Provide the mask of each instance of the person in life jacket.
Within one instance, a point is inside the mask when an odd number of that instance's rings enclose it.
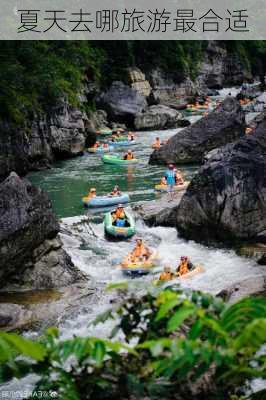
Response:
[[[184,183],[184,182],[181,172],[179,170],[175,170],[175,183],[178,187],[178,185],[183,185]]]
[[[152,148],[155,149],[160,149],[161,145],[161,142],[159,137],[156,137],[156,139],[154,143],[152,144]]]
[[[149,248],[145,246],[142,239],[138,238],[136,240],[136,245],[130,255],[131,261],[132,262],[134,262],[146,260],[150,257],[152,253],[149,249]]]
[[[125,221],[126,217],[123,206],[122,204],[119,204],[115,211],[112,213],[113,223],[114,225],[119,226],[123,226],[125,225]]]
[[[169,281],[173,279],[174,275],[172,271],[171,272],[171,267],[167,266],[165,266],[164,269],[160,275],[159,280],[162,281]]]
[[[121,193],[120,189],[118,185],[115,185],[111,193],[109,194],[112,196],[120,196],[121,194]]]
[[[98,141],[96,141],[96,142],[93,146],[94,149],[96,149],[100,146],[100,142]]]
[[[176,184],[176,172],[173,164],[169,164],[168,167],[168,168],[165,174],[165,178],[167,182],[168,190],[170,198],[169,201],[172,201],[174,197],[174,187]]]
[[[92,198],[96,197],[97,193],[96,195],[96,190],[95,188],[91,188],[89,191],[88,195],[87,196],[87,200],[91,200]]]
[[[126,160],[133,160],[135,158],[133,153],[132,150],[128,150],[128,152],[124,155],[123,159]]]
[[[160,185],[165,186],[167,186],[167,181],[165,177],[163,177],[160,182]]]
[[[192,270],[193,269],[193,265],[190,261],[187,256],[183,256],[180,258],[180,262],[176,270],[177,276],[181,276],[186,274]]]

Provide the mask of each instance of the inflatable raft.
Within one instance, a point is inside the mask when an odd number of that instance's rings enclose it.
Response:
[[[105,147],[92,148],[88,148],[87,151],[90,153],[100,153],[100,154],[102,153],[109,152],[114,150],[114,147],[112,146],[108,146],[107,148]]]
[[[85,206],[88,207],[93,207],[95,208],[100,207],[104,207],[113,206],[121,203],[122,204],[128,203],[130,200],[130,198],[128,194],[123,194],[119,196],[98,196],[94,197],[90,200],[89,201],[87,197],[83,197],[82,201]]]
[[[127,160],[125,160],[120,157],[116,155],[104,155],[102,158],[103,163],[108,164],[118,165],[123,166],[133,165],[137,163],[138,161],[137,159]]]
[[[151,269],[156,266],[155,265],[154,262],[150,261],[151,262],[147,261],[145,262],[141,262],[128,264],[127,266],[122,266],[121,264],[121,268],[124,274],[132,276],[145,275],[149,274]]]
[[[107,135],[112,135],[113,133],[114,132],[110,129],[102,129],[98,131],[97,132],[98,135],[104,135],[102,136]]]
[[[112,212],[110,212],[105,215],[104,221],[104,225],[105,233],[110,236],[112,236],[116,238],[127,238],[132,237],[135,233],[136,232],[134,219],[131,215],[126,212],[125,211],[126,219],[125,226],[119,226],[113,225],[113,223]]]
[[[176,191],[180,191],[185,190],[188,186],[190,182],[186,181],[181,185],[174,186],[173,190]],[[167,192],[168,190],[168,186],[166,185],[157,184],[159,185],[155,185],[155,191],[162,192]]]
[[[134,145],[137,143],[134,141],[120,140],[121,141],[116,141],[114,142],[110,141],[107,143],[111,146],[129,146]]]
[[[189,279],[193,277],[199,273],[203,272],[204,270],[204,268],[200,265],[195,265],[193,269],[186,274],[179,276],[174,276],[173,279],[167,281],[165,280],[161,280],[157,279],[152,282],[156,287],[156,285],[165,284],[166,282],[170,282],[178,280]]]
[[[150,257],[149,259],[145,261],[141,261],[134,263],[123,263],[119,266],[123,273],[127,275],[134,276],[138,276],[145,275],[149,274],[152,269],[156,266],[156,260],[158,260],[159,256],[158,257],[158,252],[154,252]]]

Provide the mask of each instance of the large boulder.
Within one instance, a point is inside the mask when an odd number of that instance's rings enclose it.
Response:
[[[112,83],[111,87],[105,92],[100,95],[96,100],[99,107],[107,111],[109,118],[114,121],[118,121],[127,122],[128,125],[133,125],[133,123],[135,116],[142,112],[145,108],[147,104],[144,96],[140,94],[134,89],[126,85],[123,82],[117,81]]]
[[[223,147],[211,157],[195,176],[182,199],[177,212],[177,225],[179,232],[186,237],[200,241],[221,241],[230,243],[242,241],[266,243],[266,237],[266,147],[266,119],[258,125],[254,133],[241,139],[235,143]]]
[[[182,120],[182,114],[179,112],[171,108],[164,105],[154,105],[147,108],[144,113],[137,115],[135,119],[134,124],[136,130],[156,130],[172,128],[177,127],[180,120]]]
[[[205,93],[207,93],[209,89],[221,89],[226,86],[241,85],[243,81],[252,79],[251,73],[250,73],[241,59],[241,57],[233,52],[228,51],[225,45],[220,41],[208,41],[207,46],[204,52],[204,56],[200,65],[196,82],[203,90],[205,87]]]
[[[152,153],[150,159],[150,163],[166,164],[170,162],[176,164],[197,163],[201,163],[205,153],[238,139],[244,135],[245,127],[245,116],[238,101],[232,97],[227,97],[218,109],[210,113],[205,117],[199,120],[194,124],[183,130],[172,137],[168,143]]]
[[[62,101],[46,115],[40,115],[28,116],[22,126],[18,126],[8,121],[0,120],[0,181],[7,177],[11,171],[16,171],[20,176],[24,175],[30,170],[40,170],[49,167],[57,159],[71,158],[76,156],[82,154],[86,147],[93,145],[96,140],[95,130],[86,114],[77,109],[72,107],[66,102]]]
[[[0,287],[9,287],[13,285],[33,289],[49,288],[66,286],[83,278],[82,274],[73,265],[70,258],[62,248],[62,244],[58,236],[59,230],[59,225],[52,210],[51,204],[47,196],[44,192],[30,184],[27,180],[19,178],[13,171],[5,181],[0,184],[1,197],[0,204]]]
[[[149,96],[151,92],[151,88],[150,84],[146,79],[145,75],[140,69],[136,67],[133,67],[128,69],[128,78],[130,86],[134,89],[141,95],[145,97]]]

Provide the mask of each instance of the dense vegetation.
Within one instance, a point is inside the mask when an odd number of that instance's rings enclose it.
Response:
[[[95,323],[101,323],[111,319],[115,321],[111,337],[107,340],[91,337],[75,337],[69,340],[60,340],[56,329],[52,328],[36,343],[15,334],[0,333],[0,381],[5,382],[14,377],[20,378],[35,372],[40,378],[35,389],[45,391],[47,395],[45,399],[53,398],[48,394],[56,392],[59,399],[72,400],[86,399],[101,400],[114,400],[136,398],[190,400],[194,398],[199,400],[240,399],[248,381],[254,377],[266,377],[265,362],[265,354],[258,352],[266,339],[266,300],[259,298],[247,298],[227,307],[221,299],[197,292],[184,292],[176,288],[163,290],[153,288],[140,296],[127,292],[122,304],[100,316]],[[117,334],[124,338],[123,342],[113,340]],[[263,399],[262,391],[257,398]],[[119,290],[126,290],[123,284]]]
[[[25,115],[45,111],[52,106],[63,96],[68,96],[70,102],[74,104],[78,102],[78,95],[85,80],[96,83],[103,87],[110,84],[115,79],[126,79],[126,68],[135,64],[147,72],[156,66],[171,74],[173,79],[177,82],[181,81],[186,74],[195,78],[207,44],[203,41],[138,41],[104,42],[66,41],[62,42],[28,41],[21,42],[3,41],[0,44],[0,117],[5,118],[10,118],[18,122],[22,121]],[[222,43],[226,48],[235,54],[240,55],[245,66],[257,74],[266,70],[266,45],[264,41],[248,42],[235,41]]]

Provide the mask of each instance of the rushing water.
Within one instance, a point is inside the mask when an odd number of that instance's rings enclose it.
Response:
[[[102,221],[104,213],[96,214],[82,208],[81,197],[86,194],[89,188],[93,186],[97,188],[98,194],[109,193],[114,185],[118,183],[122,190],[130,194],[132,204],[138,201],[147,201],[155,198],[154,186],[160,179],[166,167],[149,165],[148,161],[151,150],[151,145],[157,135],[164,140],[175,134],[177,130],[168,130],[158,132],[140,132],[136,134],[136,145],[133,152],[140,161],[138,165],[131,167],[120,167],[102,164],[100,155],[89,154],[72,160],[59,163],[49,171],[32,174],[30,180],[48,192],[57,215],[62,218],[62,231],[61,236],[65,247],[76,265],[90,277],[94,286],[98,292],[92,314],[88,315],[81,312],[74,320],[67,321],[61,328],[63,337],[88,333],[88,322],[96,316],[100,311],[109,306],[110,296],[104,290],[107,284],[121,281],[125,278],[117,266],[134,245],[134,239],[119,242],[106,240]],[[175,229],[158,227],[149,229],[141,220],[137,220],[137,232],[151,248],[157,249],[160,255],[159,270],[167,263],[175,267],[181,255],[188,255],[194,263],[203,265],[205,272],[182,282],[182,286],[210,292],[215,294],[227,286],[261,273],[261,268],[252,260],[237,256],[234,251],[210,248],[198,244],[192,241],[186,241],[178,237]],[[186,167],[182,168],[186,179],[190,179],[196,171],[195,167]],[[151,276],[147,276],[140,281],[151,281]],[[108,330],[101,330],[101,335],[108,335]],[[121,149],[116,151],[122,154],[127,149]],[[190,117],[193,123],[199,117]]]
[[[90,313],[81,309],[79,313],[63,322],[60,327],[62,339],[77,335],[86,335],[90,334],[100,337],[105,337],[109,334],[113,324],[109,322],[96,326],[87,326],[98,314],[110,306],[110,301],[115,294],[105,292],[105,288],[110,283],[114,283],[126,279],[117,266],[134,245],[134,238],[119,242],[106,240],[102,223],[103,213],[96,214],[84,209],[81,203],[81,198],[87,193],[89,188],[96,187],[98,195],[109,193],[115,184],[119,184],[122,191],[129,193],[131,200],[129,207],[136,202],[155,199],[154,186],[161,178],[165,168],[148,164],[152,141],[158,136],[164,140],[172,136],[177,129],[157,132],[137,132],[136,137],[136,144],[134,152],[140,163],[133,167],[121,167],[102,164],[100,155],[89,154],[70,160],[57,163],[51,170],[30,174],[28,178],[47,192],[51,200],[57,216],[61,218],[62,231],[61,236],[66,250],[71,256],[74,263],[90,277],[92,285],[95,289],[94,303]],[[142,237],[150,247],[158,250],[160,257],[157,272],[167,263],[175,267],[181,255],[188,255],[194,263],[203,265],[204,272],[180,283],[184,287],[206,291],[215,294],[224,288],[235,283],[253,276],[262,274],[262,269],[252,260],[239,257],[231,250],[209,248],[191,241],[186,241],[179,237],[175,229],[161,227],[149,228],[138,218],[137,225],[138,236]],[[8,386],[8,390],[15,390],[19,387],[31,389],[35,376],[19,382],[15,380]],[[186,179],[189,180],[196,173],[196,167],[187,167],[181,168]],[[150,282],[154,277],[149,275],[135,280],[141,282]],[[222,97],[230,92],[235,96],[236,90],[229,89],[223,91]],[[195,122],[198,117],[192,116],[190,122]],[[116,150],[121,154],[127,149]]]

